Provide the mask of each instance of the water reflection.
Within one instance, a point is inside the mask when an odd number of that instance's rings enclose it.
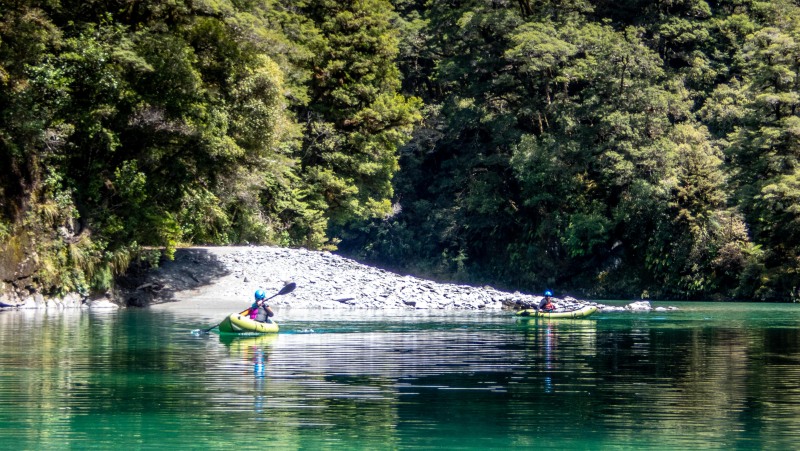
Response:
[[[754,322],[716,310],[663,316],[599,316],[595,319],[519,321],[504,315],[392,317],[346,315],[305,320],[286,318],[281,334],[242,338],[191,335],[197,320],[136,310],[103,315],[86,312],[1,312],[0,321],[0,441],[25,449],[80,447],[186,448],[277,447],[293,449],[503,448],[514,447],[559,448],[764,448],[791,449],[800,437],[800,387],[800,331],[779,324],[800,324],[788,310],[773,319],[760,310]]]
[[[575,373],[586,375],[588,371],[586,363],[587,357],[595,354],[596,348],[597,326],[595,321],[586,319],[581,320],[567,319],[554,320],[544,319],[540,319],[533,321],[526,321],[527,328],[525,332],[526,345],[529,349],[527,359],[537,375],[542,379],[543,385],[539,387],[546,393],[550,393],[557,389],[558,381],[568,375]]]
[[[227,348],[230,358],[235,362],[240,362],[252,368],[253,384],[252,382],[253,410],[259,415],[259,419],[265,419],[263,415],[267,406],[266,380],[268,373],[268,368],[270,345],[278,339],[278,334],[268,334],[266,335],[253,336],[219,335],[219,341]]]

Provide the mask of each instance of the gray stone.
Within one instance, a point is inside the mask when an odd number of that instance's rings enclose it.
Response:
[[[634,312],[648,312],[652,310],[652,307],[649,301],[638,301],[627,305],[625,308],[626,310]]]
[[[107,298],[103,298],[95,299],[89,302],[89,306],[90,310],[115,310],[120,309],[118,305],[112,302]]]

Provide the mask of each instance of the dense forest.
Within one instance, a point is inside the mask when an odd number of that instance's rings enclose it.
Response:
[[[547,288],[582,296],[791,301],[800,297],[800,5],[797,1],[607,0],[424,0],[0,0],[0,275],[4,287],[53,293],[105,291],[132,264],[171,256],[177,246],[193,244],[265,243],[340,251],[380,265],[432,277],[530,291]]]

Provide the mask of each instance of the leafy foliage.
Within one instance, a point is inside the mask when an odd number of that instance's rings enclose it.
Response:
[[[419,102],[398,93],[400,75],[394,63],[398,41],[390,25],[393,14],[390,5],[380,1],[355,3],[346,7],[328,1],[292,2],[181,1],[87,2],[29,0],[5,5],[0,21],[0,96],[2,100],[0,133],[2,246],[32,256],[36,261],[28,275],[14,282],[49,291],[109,290],[113,274],[120,273],[143,248],[160,247],[169,258],[181,243],[231,243],[254,242],[317,248],[332,246],[326,230],[331,219],[365,218],[386,213],[392,191],[390,181],[397,168],[396,147],[405,141],[418,117]],[[310,130],[323,130],[329,142],[339,143],[329,151],[307,137]],[[21,255],[9,265],[19,268],[25,260]],[[29,233],[37,238],[19,241]]]
[[[788,300],[799,299],[800,201],[800,8],[795,1],[652,1],[562,0],[546,1],[272,0],[128,1],[21,0],[4,5],[0,21],[0,249],[10,257],[1,267],[4,280],[52,291],[105,289],[137,254],[156,247],[169,255],[182,243],[268,243],[340,250],[385,265],[473,283],[486,282],[529,291],[549,287],[590,296]]]
[[[790,299],[797,296],[797,249],[792,238],[796,137],[793,133],[797,119],[797,5],[793,2],[529,2],[432,1],[421,7],[399,2],[408,43],[402,48],[401,65],[412,80],[407,87],[425,100],[429,114],[404,151],[397,183],[395,217],[353,226],[341,249],[394,266],[415,269],[449,278],[496,283],[534,291],[548,286],[593,296],[707,298]]]

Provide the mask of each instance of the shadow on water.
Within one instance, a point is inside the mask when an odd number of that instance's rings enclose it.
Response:
[[[229,274],[225,266],[216,256],[204,249],[191,248],[193,249],[178,249],[172,261],[164,259],[159,263],[159,267],[154,269],[141,266],[132,268],[124,275],[116,279],[122,297],[128,306],[143,307],[150,305],[175,301],[175,292],[194,289],[211,284],[218,279]]]

